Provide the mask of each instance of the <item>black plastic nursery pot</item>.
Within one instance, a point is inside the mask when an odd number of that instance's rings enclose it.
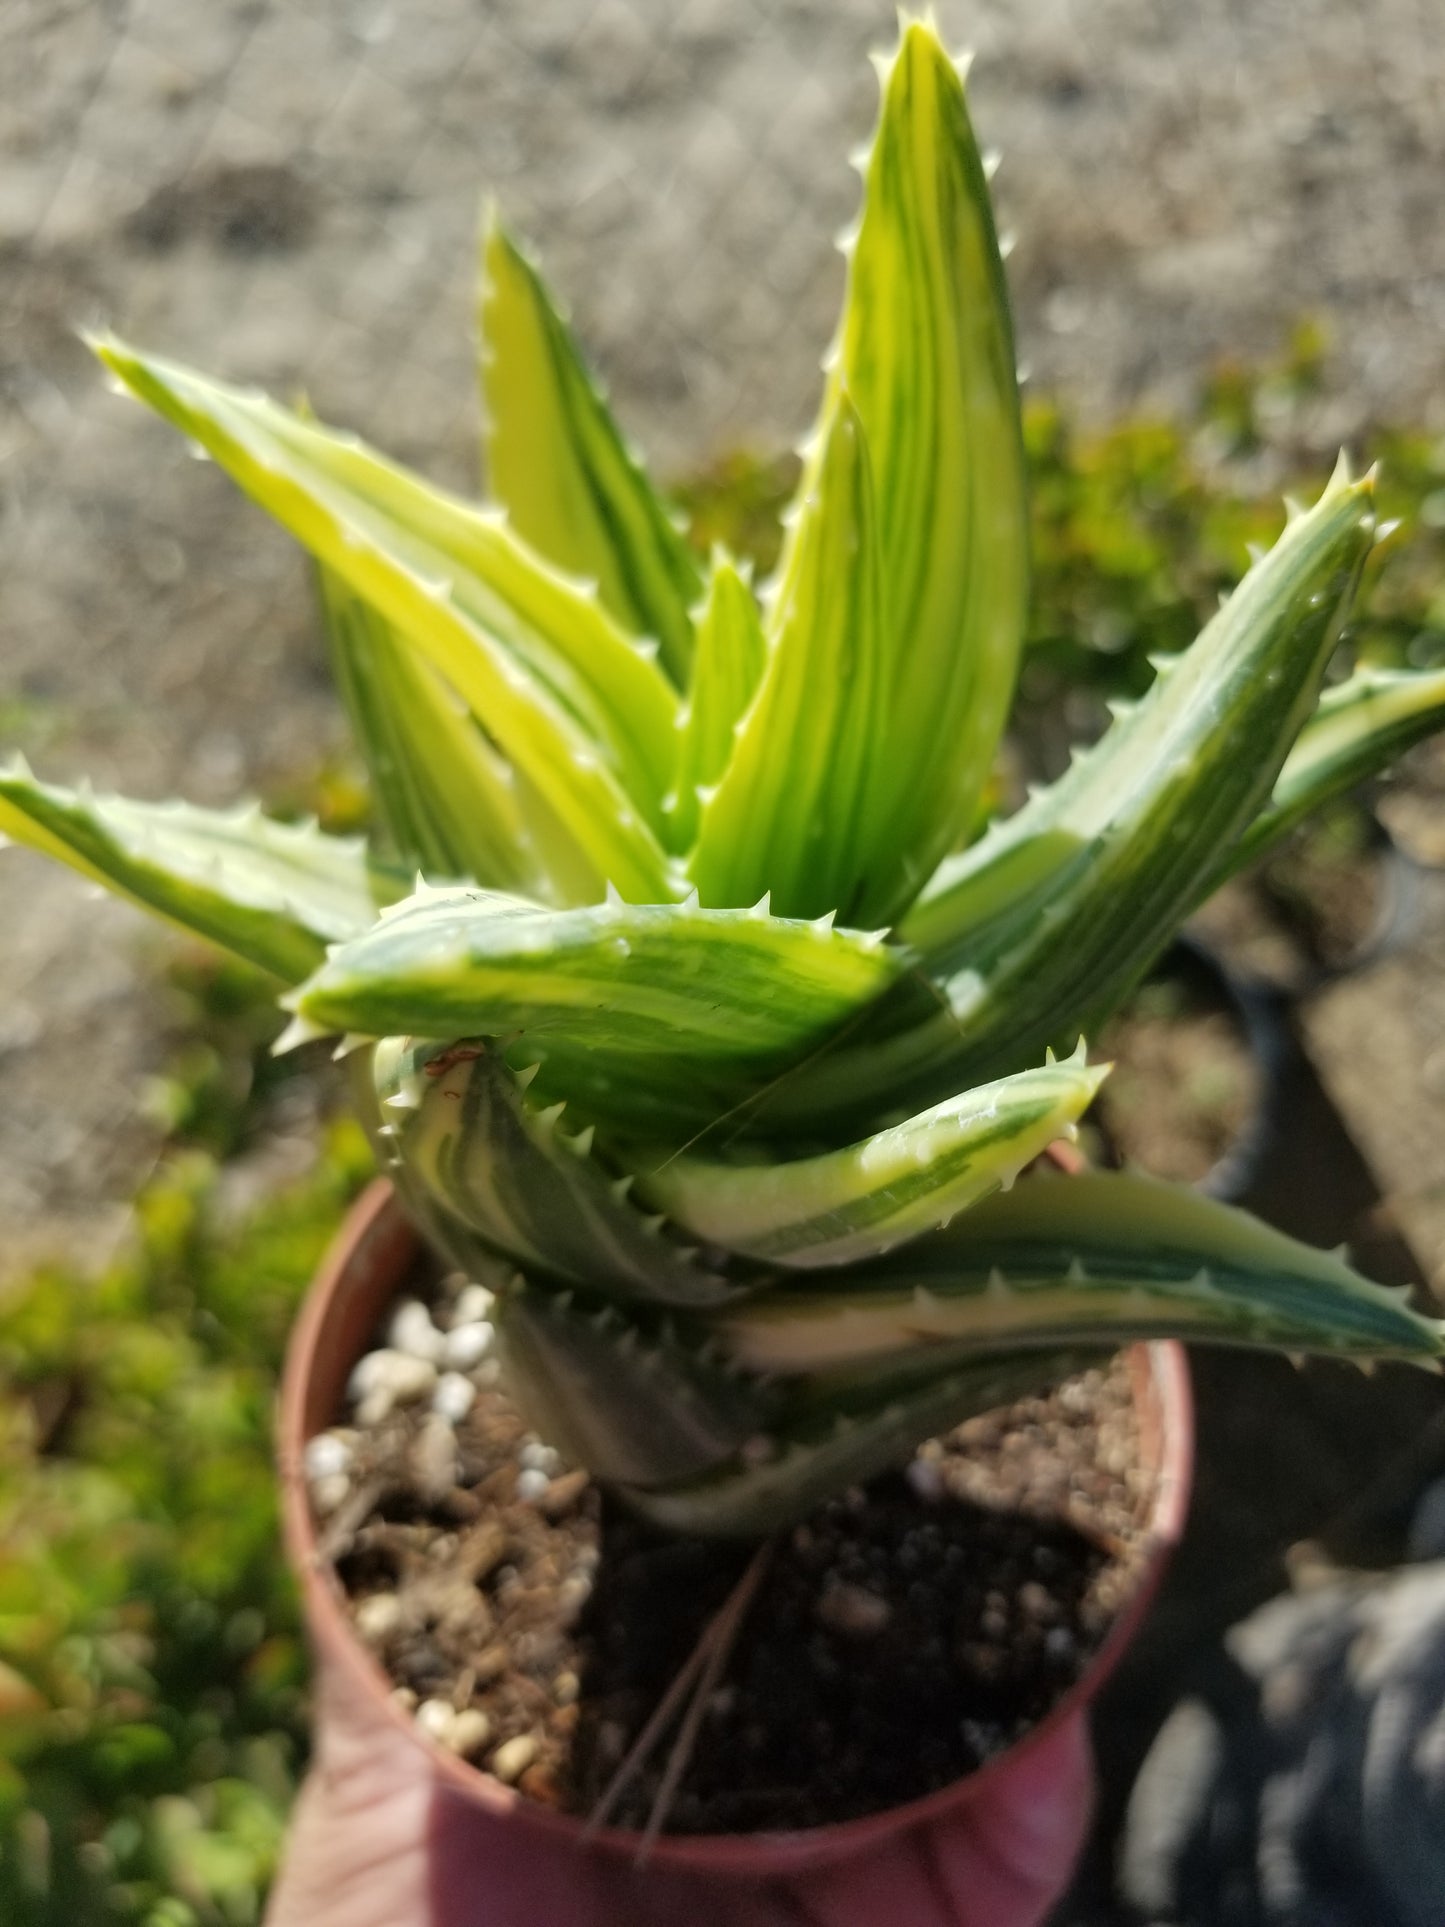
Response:
[[[1248,1107],[1207,1170],[1160,1172],[1193,1183],[1212,1197],[1259,1211],[1259,1198],[1272,1195],[1296,1151],[1301,1048],[1297,1012],[1314,993],[1371,968],[1407,943],[1417,921],[1425,866],[1408,854],[1372,815],[1366,852],[1374,875],[1370,914],[1352,946],[1331,957],[1299,954],[1293,974],[1284,977],[1212,932],[1184,931],[1175,940],[1151,974],[1151,982],[1171,982],[1188,994],[1196,1009],[1215,1012],[1229,1023],[1252,1069],[1253,1086]],[[1106,1120],[1103,1136],[1119,1154]],[[1152,1145],[1142,1160],[1152,1170]]]

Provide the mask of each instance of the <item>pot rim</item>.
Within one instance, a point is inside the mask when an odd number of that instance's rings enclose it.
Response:
[[[584,1821],[539,1805],[430,1740],[392,1697],[392,1681],[354,1633],[335,1574],[321,1565],[303,1463],[307,1439],[335,1419],[317,1417],[322,1406],[331,1413],[359,1352],[337,1359],[338,1328],[349,1325],[369,1333],[421,1246],[387,1180],[375,1179],[349,1210],[302,1305],[287,1351],[279,1395],[277,1439],[285,1551],[299,1583],[312,1642],[373,1704],[378,1715],[411,1738],[442,1784],[491,1815],[531,1829],[539,1848],[586,1845],[634,1860],[643,1841],[637,1831],[604,1827],[584,1841]],[[1081,1677],[1019,1741],[956,1782],[900,1806],[804,1830],[725,1835],[662,1835],[651,1848],[649,1865],[755,1878],[783,1875],[843,1859],[927,1822],[961,1811],[987,1791],[1002,1768],[1016,1764],[1094,1699],[1137,1633],[1184,1527],[1192,1479],[1194,1452],[1193,1401],[1184,1347],[1173,1341],[1153,1341],[1130,1348],[1135,1400],[1157,1460],[1140,1578]]]

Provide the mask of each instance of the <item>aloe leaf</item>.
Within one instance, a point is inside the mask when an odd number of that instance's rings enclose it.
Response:
[[[1436,730],[1445,718],[1445,671],[1401,672],[1367,666],[1323,695],[1284,762],[1267,805],[1223,856],[1197,893],[1200,900],[1300,822],[1317,807],[1376,774]],[[1044,903],[1072,864],[1084,857],[1090,845],[1058,819],[1057,790],[1045,790],[1014,816],[997,823],[969,849],[945,861],[904,923],[909,938],[936,955],[978,941],[991,923]]]
[[[693,681],[683,713],[675,788],[670,815],[670,837],[674,849],[688,849],[696,836],[702,798],[720,778],[734,748],[735,732],[758,688],[767,654],[758,607],[751,587],[731,559],[720,554],[714,558],[705,602],[698,623]]]
[[[219,812],[177,801],[155,804],[40,783],[20,761],[0,770],[0,834],[57,859],[89,878],[295,984],[321,963],[328,943],[358,935],[376,921],[377,907],[405,893],[407,881],[369,858],[363,839],[328,836],[311,824],[284,824],[261,814],[258,804]]]
[[[661,665],[680,689],[688,684],[693,644],[689,611],[703,591],[697,560],[651,486],[638,456],[627,446],[537,270],[493,217],[484,236],[481,318],[483,391],[488,419],[487,461],[489,485],[521,537],[561,568],[596,581],[602,604],[626,630],[659,644]]]
[[[1134,710],[1120,713],[1104,737],[967,859],[898,926],[944,994],[945,1007],[881,1040],[864,1036],[788,1082],[770,1107],[770,1123],[826,1112],[915,1105],[1038,1058],[1047,1043],[1067,1043],[1115,1005],[1193,906],[1265,797],[1312,706],[1371,538],[1371,481],[1351,482],[1343,463],[1313,510],[1297,515],[1188,651],[1160,664],[1155,682]],[[1010,895],[999,887],[1002,862],[1016,866]]]
[[[873,1401],[817,1400],[784,1407],[752,1451],[690,1482],[658,1490],[631,1489],[623,1494],[634,1508],[666,1531],[690,1534],[751,1537],[785,1529],[848,1486],[859,1484],[908,1459],[924,1439],[945,1432],[974,1416],[1043,1390],[1096,1361],[1097,1353],[1084,1348],[1057,1352],[998,1352],[975,1357],[900,1394],[883,1385]]]
[[[428,1188],[415,1177],[399,1152],[393,1112],[383,1108],[376,1087],[376,1060],[400,1040],[388,1040],[366,1043],[353,1039],[338,1055],[343,1057],[350,1098],[381,1172],[392,1185],[407,1217],[445,1266],[497,1293],[511,1281],[515,1266],[483,1242],[462,1221],[439,1206]]]
[[[969,822],[986,783],[1011,700],[1026,612],[1027,524],[1014,349],[1006,289],[983,166],[969,121],[961,78],[929,24],[905,24],[896,57],[884,71],[879,122],[864,172],[864,199],[837,342],[830,356],[820,441],[800,484],[801,511],[788,549],[811,542],[811,522],[825,508],[817,486],[835,420],[847,404],[856,409],[869,454],[878,507],[881,605],[887,628],[884,681],[855,696],[873,709],[867,724],[889,751],[877,764],[865,820],[835,833],[859,841],[859,894],[839,911],[862,924],[894,920]]]
[[[885,667],[875,508],[868,458],[857,416],[844,396],[832,417],[824,454],[780,583],[761,686],[737,731],[737,739],[714,793],[705,801],[689,873],[709,905],[739,905],[770,891],[781,915],[809,917],[835,912],[848,922],[861,896],[873,845],[868,801],[899,748],[880,725]]]
[[[608,879],[627,895],[656,901],[672,895],[668,865],[657,836],[675,759],[675,704],[660,670],[614,628],[604,611],[513,538],[502,520],[428,487],[371,453],[355,438],[334,434],[249,391],[232,388],[106,340],[95,351],[128,386],[217,460],[240,486],[413,645],[456,692],[512,765],[536,788],[593,871],[596,895]]]
[[[841,1151],[785,1162],[732,1165],[680,1155],[638,1179],[640,1192],[690,1232],[717,1246],[787,1268],[849,1265],[942,1225],[998,1187],[1009,1188],[1021,1169],[1057,1138],[1068,1135],[1091,1101],[1108,1068],[1088,1068],[1082,1048],[1073,1060],[1028,1071],[967,1092]]]
[[[1165,1336],[1332,1355],[1436,1361],[1445,1351],[1445,1324],[1412,1311],[1407,1294],[1370,1283],[1335,1255],[1307,1247],[1238,1210],[1182,1188],[1132,1174],[1091,1173],[1068,1179],[1037,1178],[986,1200],[951,1226],[892,1255],[800,1287],[771,1291],[722,1314],[719,1335],[738,1362],[758,1372],[817,1375],[853,1366],[866,1384],[880,1360],[911,1351],[933,1356],[941,1372],[972,1354],[1010,1347],[1116,1346],[1131,1339]]]
[[[1008,817],[994,821],[974,843],[944,860],[900,925],[942,971],[983,943],[1000,923],[1017,923],[1045,907],[1061,881],[1093,849],[1093,839],[1057,820],[1056,784],[1032,792],[1028,803]]]
[[[1322,804],[1381,771],[1445,723],[1445,671],[1401,673],[1367,666],[1325,694],[1283,766],[1268,807],[1250,826],[1229,856],[1228,873],[1242,867]]]
[[[362,941],[340,946],[289,1002],[308,1029],[444,1038],[482,1034],[516,1041],[509,1060],[527,1055],[547,1072],[538,1090],[575,1099],[593,1116],[654,1125],[661,1121],[711,1122],[721,1108],[750,1096],[757,1080],[813,1049],[897,977],[904,960],[874,936],[769,917],[765,911],[704,911],[692,905],[634,906],[618,901],[558,912],[496,893],[427,891],[391,911]]]
[[[535,850],[545,887],[520,893],[566,907],[598,902],[616,884],[613,878],[601,875],[592,853],[581,846],[551,798],[522,769],[512,765],[514,791],[530,845]],[[677,887],[676,880],[669,876],[665,890],[645,892],[638,886],[628,894],[639,900],[651,900],[671,894]]]
[[[592,586],[569,579],[519,541],[499,513],[431,488],[368,449],[355,438],[326,431],[267,403],[271,424],[300,460],[351,493],[364,510],[385,519],[394,540],[424,568],[433,562],[450,576],[450,596],[477,629],[497,640],[527,675],[574,719],[591,749],[611,764],[630,797],[655,830],[661,825],[663,796],[671,785],[676,756],[677,702],[650,649],[624,636],[597,602]]]
[[[374,1070],[383,1133],[415,1185],[422,1187],[439,1210],[531,1274],[614,1294],[673,1305],[714,1305],[735,1294],[722,1278],[699,1263],[697,1252],[670,1238],[660,1218],[645,1214],[628,1201],[629,1182],[607,1170],[593,1151],[593,1130],[564,1131],[556,1107],[533,1108],[496,1044],[481,1038],[423,1047],[390,1038],[377,1047]]]
[[[558,1448],[604,1480],[641,1488],[696,1478],[733,1455],[764,1428],[775,1402],[768,1387],[718,1361],[704,1338],[683,1335],[671,1321],[641,1323],[606,1305],[595,1309],[573,1296],[519,1281],[497,1301],[497,1332],[508,1376],[520,1404]]]
[[[943,864],[899,929],[935,969],[946,970],[988,949],[990,929],[1029,920],[1042,900],[1057,902],[1059,880],[1081,854],[1108,838],[1122,847],[1171,845],[1170,873],[1192,867],[1199,882],[1212,874],[1272,785],[1315,703],[1319,677],[1341,627],[1373,527],[1371,478],[1351,483],[1343,460],[1314,508],[1291,519],[1275,546],[1254,565],[1188,651],[1156,663],[1156,679],[1138,704],[1117,707],[1112,724],[1097,743],[1076,755],[1070,769],[967,851]],[[1160,853],[1151,847],[1151,871],[1164,872]]]
[[[488,887],[527,891],[539,888],[536,859],[509,768],[489,745],[475,721],[426,662],[378,612],[349,589],[332,570],[322,568],[318,577],[336,681],[365,759],[382,820],[406,870],[436,879],[466,879]]]

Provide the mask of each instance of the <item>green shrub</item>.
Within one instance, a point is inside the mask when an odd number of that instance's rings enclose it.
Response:
[[[125,1253],[94,1279],[58,1268],[40,1272],[8,1296],[0,1313],[0,1850],[0,1915],[9,1927],[144,1922],[153,1927],[239,1927],[258,1919],[305,1746],[305,1668],[294,1601],[279,1549],[270,1432],[277,1368],[293,1309],[345,1205],[371,1167],[361,1132],[348,1122],[325,1125],[313,1169],[239,1218],[226,1207],[222,1165],[187,1134],[238,1152],[268,1102],[269,1062],[248,1041],[269,994],[258,976],[252,988],[230,981],[228,1021],[200,1023],[181,1049],[174,1090],[192,1093],[183,1131],[137,1200]],[[188,953],[175,972],[181,983],[211,974]],[[239,1097],[253,1060],[264,1068],[258,1093]]]

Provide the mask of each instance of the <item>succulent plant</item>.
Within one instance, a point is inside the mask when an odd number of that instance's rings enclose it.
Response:
[[[1020,1174],[1077,1125],[1103,1077],[1082,1044],[1211,889],[1314,805],[1377,769],[1445,720],[1445,676],[1335,670],[1342,626],[1373,532],[1370,484],[1342,464],[1197,638],[1058,780],[980,834],[979,811],[1010,708],[1026,608],[1025,489],[1010,314],[989,195],[958,69],[927,22],[909,21],[886,61],[839,328],[776,575],[759,589],[727,554],[696,555],[615,425],[533,263],[493,218],[485,231],[481,315],[493,506],[443,493],[305,414],[101,339],[100,359],[295,535],[315,557],[338,682],[370,771],[381,834],[375,847],[264,817],[61,791],[16,765],[0,777],[0,827],[283,978],[293,1040],[339,1032],[382,1163],[441,1250],[498,1289],[498,1328],[515,1393],[543,1430],[657,1519],[683,1530],[757,1532],[910,1452],[923,1437],[1143,1335],[1435,1363],[1443,1329],[1389,1290],[1223,1205],[1132,1173]]]

